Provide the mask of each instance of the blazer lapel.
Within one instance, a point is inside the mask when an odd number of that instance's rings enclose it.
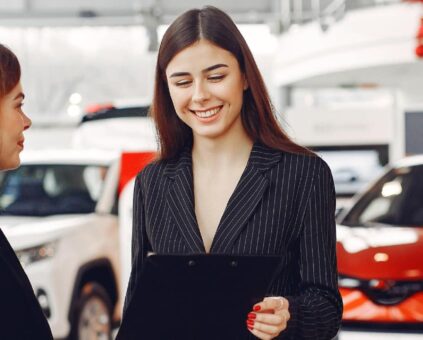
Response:
[[[168,195],[166,195],[166,198],[168,206],[176,224],[185,240],[189,250],[194,253],[205,253],[205,248],[198,226],[195,214],[194,205],[192,162],[190,150],[185,149],[176,163],[170,163],[165,170],[165,175],[173,179],[169,187]]]
[[[262,199],[265,192],[269,184],[269,180],[267,176],[267,170],[280,160],[281,152],[272,149],[255,142],[247,166],[236,188],[229,201],[221,220],[212,243],[210,252],[217,253],[228,253],[239,235],[245,227],[249,219]]]

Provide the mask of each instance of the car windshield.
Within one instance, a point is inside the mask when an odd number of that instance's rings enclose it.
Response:
[[[401,226],[418,226],[423,227],[423,165],[418,166],[405,167],[393,169],[384,175],[354,206],[341,222],[342,224],[351,226],[382,224]]]
[[[90,213],[94,211],[102,189],[104,179],[107,172],[107,167],[102,166],[84,165],[74,165],[66,164],[54,165],[23,165],[15,170],[2,173],[0,180],[0,215],[35,216],[47,216],[61,214],[71,214]]]

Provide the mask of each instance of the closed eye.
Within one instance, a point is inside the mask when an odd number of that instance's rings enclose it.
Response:
[[[21,110],[24,104],[25,103],[22,102],[18,103],[19,104],[15,107],[19,110]]]
[[[177,86],[182,87],[187,86],[193,82],[189,80],[181,80],[174,83]]]
[[[225,78],[226,75],[212,75],[207,78],[212,81],[216,81],[216,82],[221,80]]]

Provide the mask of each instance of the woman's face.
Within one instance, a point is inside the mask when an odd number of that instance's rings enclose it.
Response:
[[[243,92],[248,86],[243,74],[242,74],[236,58],[230,52],[219,47],[206,40],[202,39],[176,54],[166,68],[166,76],[171,98],[178,117],[192,129],[194,137],[218,138],[233,132],[243,131],[240,112],[242,106]]]
[[[16,168],[20,163],[19,153],[24,149],[24,140],[23,131],[30,127],[31,123],[30,119],[26,116],[22,110],[24,96],[21,85],[19,82],[4,98],[0,100],[0,170]]]

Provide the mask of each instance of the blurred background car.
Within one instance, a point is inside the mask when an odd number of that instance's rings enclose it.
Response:
[[[344,304],[343,321],[345,325],[366,325],[412,329],[423,329],[423,176],[423,156],[414,156],[399,161],[392,167],[387,168],[377,181],[356,199],[352,207],[339,216],[337,230],[337,247],[339,278],[339,284]]]
[[[109,339],[114,321],[119,321],[119,254],[116,250],[119,246],[117,207],[117,191],[118,159],[117,154],[95,151],[53,150],[55,151],[31,152],[25,153],[21,167],[12,171],[0,174],[0,225],[11,243],[30,280],[36,295],[49,322],[55,338],[86,339]]]

